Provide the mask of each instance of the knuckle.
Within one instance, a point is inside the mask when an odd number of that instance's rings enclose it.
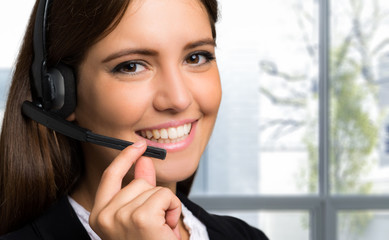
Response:
[[[143,229],[147,227],[149,222],[149,218],[148,214],[144,211],[140,210],[142,209],[136,209],[131,216],[131,219],[134,225],[138,228]]]
[[[159,187],[158,191],[157,189],[158,194],[160,194],[165,197],[171,197],[169,196],[174,195],[172,191],[170,189],[163,187]]]
[[[108,179],[115,174],[113,169],[111,167],[107,167],[104,171],[102,175],[102,179]]]
[[[96,226],[100,229],[111,229],[113,225],[112,222],[109,212],[104,210],[97,214],[97,215],[95,219],[95,226]]]
[[[146,189],[151,189],[153,186],[144,179],[142,178],[138,178],[140,179],[135,179],[131,182],[135,185],[141,188]]]
[[[125,226],[129,219],[128,215],[129,215],[127,211],[120,209],[122,210],[117,211],[115,214],[115,220],[120,224]]]

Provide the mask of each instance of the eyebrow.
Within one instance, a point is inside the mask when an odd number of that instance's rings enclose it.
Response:
[[[150,49],[126,49],[118,52],[116,52],[110,55],[101,62],[105,63],[108,62],[114,59],[119,58],[123,56],[136,54],[150,56],[155,56],[159,54],[155,51]]]
[[[125,49],[114,53],[105,58],[105,59],[101,62],[106,63],[114,59],[129,55],[140,54],[138,55],[154,56],[158,55],[158,52],[154,50],[145,48],[141,48],[139,49]],[[186,45],[185,44],[184,50],[189,50],[198,47],[206,45],[216,46],[216,44],[215,40],[211,38],[206,38],[208,39],[204,39],[190,43]]]
[[[196,41],[192,43],[187,44],[184,48],[184,50],[187,50],[202,46],[206,45],[210,45],[216,47],[216,43],[214,39],[212,38],[208,38],[204,39],[201,40],[197,41]]]

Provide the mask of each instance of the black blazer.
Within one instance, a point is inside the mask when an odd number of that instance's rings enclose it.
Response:
[[[63,197],[56,203],[44,214],[21,229],[0,237],[0,240],[90,240],[90,238],[70,204],[67,197]],[[190,201],[187,197],[179,193],[177,195],[185,206],[206,226],[210,240],[238,240],[242,239],[268,240],[264,233],[257,229],[250,226],[246,223],[236,218],[225,216],[220,216],[207,213],[206,211],[194,203]]]

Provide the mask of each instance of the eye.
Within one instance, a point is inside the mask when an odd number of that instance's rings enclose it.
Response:
[[[133,75],[138,74],[148,69],[147,68],[143,63],[131,61],[127,61],[129,62],[125,62],[121,63],[115,67],[114,68],[112,71],[113,73],[117,73],[128,74]]]
[[[205,63],[206,60],[204,56],[197,54],[192,54],[194,55],[190,55],[188,59],[186,61],[187,63],[192,64],[198,64]]]
[[[186,65],[187,64],[194,65],[200,65],[205,64],[215,59],[214,55],[212,53],[208,52],[196,52],[198,53],[193,53],[188,56],[185,60]]]

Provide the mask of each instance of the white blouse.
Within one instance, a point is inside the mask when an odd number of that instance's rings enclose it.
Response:
[[[182,203],[182,209],[183,221],[185,226],[189,232],[190,236],[190,240],[209,240],[208,234],[205,225],[196,218],[189,209],[187,209]],[[68,196],[69,201],[71,205],[76,213],[80,221],[86,230],[88,234],[92,240],[102,240],[91,228],[89,224],[89,218],[90,212],[85,209],[72,198]]]

